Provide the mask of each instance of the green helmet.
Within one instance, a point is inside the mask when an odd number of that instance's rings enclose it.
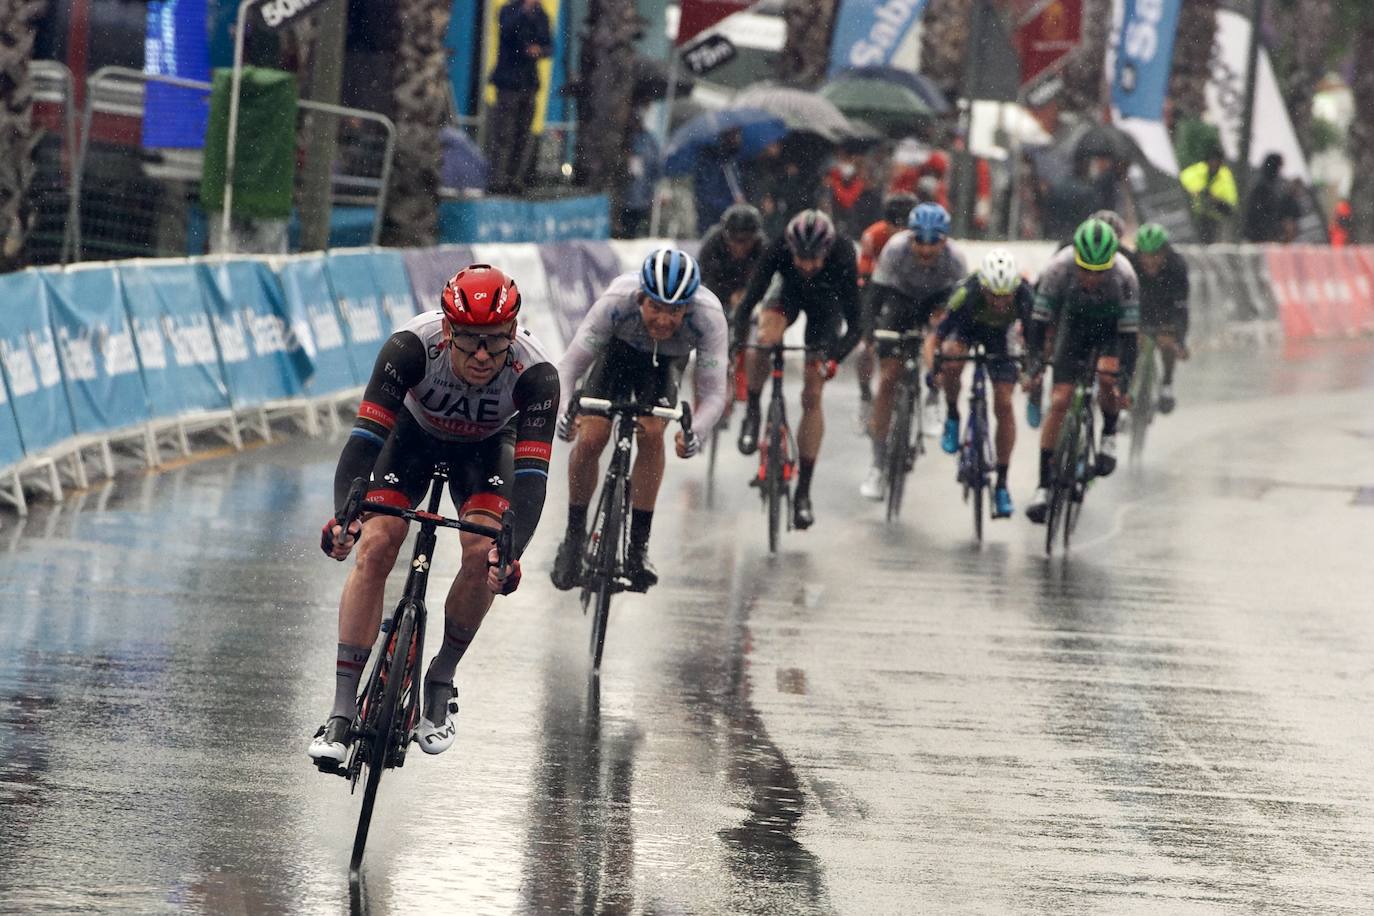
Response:
[[[1079,267],[1093,271],[1102,271],[1110,269],[1114,264],[1115,256],[1119,248],[1118,236],[1108,223],[1099,219],[1089,219],[1080,225],[1074,235],[1075,261]]]
[[[1162,225],[1155,223],[1146,223],[1139,228],[1136,238],[1137,249],[1140,254],[1153,254],[1158,252],[1168,244],[1169,240],[1168,232]]]

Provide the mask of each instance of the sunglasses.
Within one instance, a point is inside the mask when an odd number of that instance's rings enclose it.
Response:
[[[511,348],[513,341],[508,334],[476,334],[465,332],[450,332],[448,339],[451,346],[468,356],[475,356],[484,347],[490,356],[499,356],[504,354]]]

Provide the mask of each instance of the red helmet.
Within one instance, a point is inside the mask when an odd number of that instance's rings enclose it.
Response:
[[[514,281],[501,270],[486,264],[473,264],[461,270],[446,283],[441,298],[441,309],[450,323],[456,325],[487,325],[500,324],[517,316],[521,303],[520,292]]]

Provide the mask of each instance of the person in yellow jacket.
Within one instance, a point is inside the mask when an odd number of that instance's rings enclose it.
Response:
[[[1225,163],[1221,147],[1215,146],[1208,151],[1207,157],[1183,170],[1178,178],[1190,198],[1192,214],[1201,242],[1211,243],[1219,240],[1225,223],[1232,215],[1238,204],[1238,191],[1233,173]]]

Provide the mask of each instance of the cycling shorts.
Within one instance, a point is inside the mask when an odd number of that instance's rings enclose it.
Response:
[[[947,339],[955,340],[970,348],[977,343],[982,345],[988,357],[987,366],[988,378],[995,384],[1016,383],[1019,373],[1017,363],[1010,358],[1008,343],[1008,329],[991,327],[987,325],[971,322],[966,325],[955,329]]]
[[[426,495],[436,462],[447,462],[449,471],[449,492],[455,506],[461,507],[460,516],[474,510],[498,519],[511,497],[516,429],[512,423],[486,439],[473,442],[453,442],[439,439],[426,432],[405,408],[397,412],[396,423],[374,464],[368,497],[393,506],[415,508]]]
[[[605,351],[587,374],[581,392],[585,396],[616,401],[633,401],[641,405],[676,406],[681,378],[688,361],[686,356],[671,357],[660,354],[655,362],[654,355],[640,350],[617,338],[612,338]]]
[[[874,325],[875,329],[902,333],[919,329],[925,329],[936,310],[935,304],[930,302],[922,304],[900,295],[889,295],[885,300],[876,317]],[[876,344],[876,352],[880,358],[900,358],[899,342],[878,340]]]
[[[1118,356],[1119,334],[1116,322],[1077,322],[1066,319],[1061,322],[1057,332],[1053,357],[1054,384],[1075,384],[1088,374],[1091,355],[1096,352],[1099,359]]]
[[[825,308],[806,308],[790,302],[785,303],[779,298],[765,301],[764,309],[783,315],[788,328],[804,313],[807,319],[804,334],[804,344],[808,349],[830,352],[839,340],[841,320],[833,307]],[[808,353],[807,357],[808,361],[819,360],[822,356]]]

